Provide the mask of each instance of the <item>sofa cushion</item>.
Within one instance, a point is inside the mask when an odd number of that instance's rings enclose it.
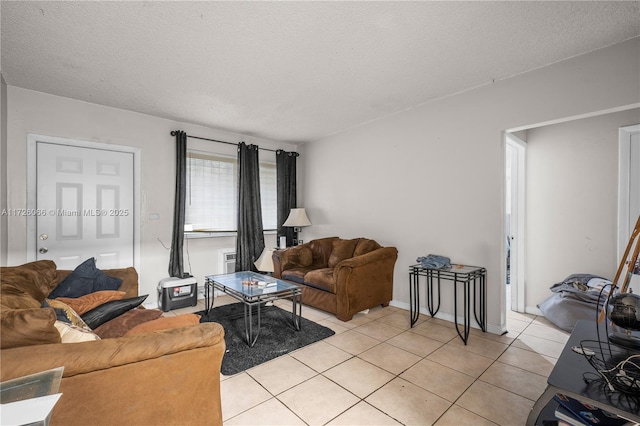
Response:
[[[0,268],[0,304],[5,307],[13,309],[20,309],[39,308],[42,303],[54,284],[56,273],[56,266],[54,262],[49,260],[42,260],[18,266]]]
[[[288,257],[290,262],[304,267],[310,266],[313,262],[313,254],[311,249],[307,246],[302,246],[294,248],[296,250],[292,250],[292,254]]]
[[[55,312],[51,309],[45,308],[37,308],[35,309],[2,309],[0,316],[0,345],[2,349],[8,348],[61,342],[61,337],[54,325],[56,318]]]
[[[373,251],[383,247],[375,241],[370,239],[364,238],[360,238],[356,246],[354,251],[353,256],[359,256]]]
[[[132,309],[104,323],[93,330],[97,335],[104,339],[107,338],[115,338],[124,336],[129,330],[142,323],[157,319],[162,316],[163,312],[157,309]]]
[[[105,303],[110,301],[123,299],[126,293],[122,291],[108,290],[104,290],[91,293],[77,298],[61,297],[56,299],[68,305],[76,312],[81,315]]]
[[[16,288],[6,289],[4,285],[0,289],[0,304],[3,309],[36,309],[41,307],[41,302],[27,293]]]
[[[303,284],[305,275],[311,271],[318,268],[312,265],[308,267],[293,268],[282,271],[282,279],[298,283]]]
[[[307,273],[304,278],[304,284],[313,287],[321,289],[335,294],[337,290],[336,289],[336,282],[333,275],[334,269],[332,268],[324,268],[320,269],[313,270]]]
[[[62,343],[74,343],[79,342],[100,340],[100,337],[94,333],[89,329],[81,328],[65,322],[61,321],[55,321],[54,325],[60,334]]]
[[[357,239],[347,240],[339,239],[334,241],[333,240],[331,254],[328,261],[328,267],[333,268],[339,263],[344,260],[353,257],[354,250],[358,241]]]
[[[96,291],[107,290],[118,290],[122,282],[120,278],[111,277],[105,274],[100,270],[96,266],[94,258],[89,258],[81,264],[77,266],[71,274],[67,277],[49,294],[49,298],[66,297],[73,297],[77,298]]]
[[[149,295],[145,295],[133,298],[111,301],[101,305],[89,311],[81,316],[90,328],[94,329],[108,321],[142,304]]]
[[[189,326],[190,325],[196,325],[200,323],[201,316],[196,314],[185,314],[181,315],[167,317],[163,317],[143,323],[129,330],[125,335],[126,336],[145,334],[156,331],[166,330]]]
[[[333,241],[338,240],[338,237],[328,237],[310,241],[310,242],[305,244],[312,250],[313,258],[312,265],[316,265],[316,268],[324,268],[328,266],[328,261],[332,251],[333,245],[332,246]]]

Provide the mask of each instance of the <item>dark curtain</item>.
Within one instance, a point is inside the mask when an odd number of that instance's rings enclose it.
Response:
[[[236,271],[257,271],[253,262],[260,256],[265,246],[261,206],[259,172],[259,150],[257,145],[247,145],[242,141],[238,148],[238,209],[236,255]]]
[[[278,234],[277,244],[279,245],[280,236],[285,236],[287,241],[287,247],[293,246],[294,235],[295,235],[293,227],[283,227],[282,225],[287,219],[291,209],[297,207],[296,170],[296,159],[299,154],[295,152],[288,152],[281,150],[276,150],[276,157],[277,187],[277,236]]]
[[[186,133],[182,131],[175,131],[176,143],[176,174],[175,197],[172,238],[168,271],[171,277],[183,278],[184,273],[183,260],[183,251],[185,212],[186,182],[186,167],[187,137]]]

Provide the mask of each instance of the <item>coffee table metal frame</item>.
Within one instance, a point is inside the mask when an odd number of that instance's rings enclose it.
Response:
[[[297,331],[301,329],[301,289],[297,286],[273,277],[249,271],[218,275],[210,275],[205,277],[205,312],[208,313],[213,306],[213,289],[218,290],[243,303],[244,307],[245,338],[248,345],[253,348],[260,333],[261,323],[261,307],[264,303],[290,297],[292,301],[292,322]],[[242,284],[248,281],[266,282],[269,286]],[[257,313],[257,326],[254,327],[253,315],[255,305]]]

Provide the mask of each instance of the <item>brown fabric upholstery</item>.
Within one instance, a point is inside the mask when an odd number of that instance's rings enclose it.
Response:
[[[39,261],[15,267],[3,267],[1,271],[0,315],[2,320],[0,335],[2,339],[0,381],[7,380],[62,366],[64,371],[60,387],[61,397],[53,410],[50,425],[109,425],[118,424],[147,425],[204,424],[221,425],[220,368],[225,349],[223,328],[218,323],[207,323],[131,336],[65,344],[61,343],[60,334],[54,326],[56,318],[53,308],[40,308],[43,299],[72,271],[56,271],[54,262]],[[138,295],[138,275],[134,267],[102,271],[109,275],[124,279],[119,290],[129,298]]]
[[[318,239],[310,241],[308,245],[312,252],[313,256],[313,261],[312,263],[318,267],[327,267],[328,265],[329,258],[333,249],[333,242],[339,238],[337,237],[327,237],[329,238]]]
[[[119,300],[123,299],[126,293],[123,291],[106,290],[102,291],[97,291],[77,298],[63,297],[58,297],[56,300],[60,301],[68,305],[76,312],[81,315],[100,305],[113,300]]]
[[[292,268],[283,272],[282,277],[284,279],[298,283],[304,283],[304,278],[307,273],[314,269],[308,268]]]
[[[334,278],[334,268],[322,268],[309,271],[304,277],[304,284],[330,292],[336,294],[336,282]]]
[[[174,316],[162,317],[151,321],[145,322],[133,328],[126,333],[125,336],[137,335],[183,327],[191,325],[196,325],[200,323],[201,316],[196,314],[185,314]]]
[[[40,345],[50,343],[60,343],[61,339],[60,335],[54,325],[56,318],[55,312],[51,309],[8,309],[0,308],[2,311],[0,314],[1,325],[0,336],[2,349],[24,346]]]
[[[340,262],[353,256],[356,245],[359,241],[357,239],[347,240],[339,240],[341,239],[332,241],[332,249],[331,254],[328,261],[328,267],[333,268]]]
[[[353,256],[359,256],[381,248],[382,246],[373,240],[364,238],[360,238],[356,246],[354,251]]]
[[[37,357],[28,347],[2,350],[1,381],[64,365],[65,369],[60,388],[62,395],[54,409],[50,425],[106,425],[121,424],[144,425],[207,424],[222,425],[220,397],[220,367],[225,348],[223,328],[217,323],[204,323],[190,327],[128,337],[70,344],[39,345]]]
[[[10,308],[17,309],[27,307],[22,303],[28,303],[24,297],[32,299],[31,307],[39,307],[49,293],[55,286],[54,281],[56,274],[56,266],[53,261],[45,260],[28,263],[20,266],[4,267],[0,267],[0,276],[1,280],[0,289],[2,297],[1,302],[3,306]],[[4,296],[19,296],[18,300]]]
[[[132,309],[97,327],[93,331],[102,338],[114,338],[124,336],[129,330],[138,325],[158,318],[162,316],[163,312],[157,309],[150,309],[139,308],[135,309]]]
[[[301,246],[299,250],[295,250],[290,259],[291,263],[305,267],[310,266],[313,262],[313,253],[309,247]]]
[[[378,305],[387,306],[393,297],[393,272],[398,253],[396,247],[383,247],[374,240],[363,238],[348,240],[342,240],[337,237],[330,237],[317,240],[283,250],[276,250],[273,255],[274,265],[274,277],[292,281],[302,288],[302,303],[336,314],[340,320],[348,321],[358,312]],[[300,251],[308,249],[313,252],[313,263],[307,266],[296,264]],[[348,257],[344,254],[351,253]],[[331,269],[330,264],[335,265]]]

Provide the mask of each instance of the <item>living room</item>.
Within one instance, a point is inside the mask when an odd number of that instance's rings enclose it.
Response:
[[[175,172],[172,130],[183,130],[191,135],[233,142],[245,141],[265,148],[298,151],[298,206],[305,207],[313,225],[303,229],[302,238],[306,241],[327,236],[372,238],[384,246],[397,246],[399,254],[395,269],[392,307],[407,309],[409,304],[408,267],[420,256],[435,253],[449,255],[454,262],[484,266],[488,270],[487,320],[489,333],[500,335],[509,330],[505,299],[504,272],[506,268],[504,234],[504,131],[537,134],[531,129],[584,120],[605,120],[611,149],[598,145],[590,158],[598,165],[591,178],[607,182],[594,187],[589,183],[576,189],[562,184],[563,195],[551,194],[549,190],[536,193],[536,205],[527,205],[527,219],[532,226],[554,208],[579,222],[579,229],[527,230],[530,235],[545,235],[528,248],[525,306],[529,313],[549,294],[549,286],[573,272],[588,272],[611,277],[616,268],[616,212],[617,128],[640,123],[639,39],[637,23],[630,32],[575,55],[562,56],[544,66],[491,80],[392,111],[380,106],[382,113],[309,140],[263,137],[258,126],[232,131],[193,123],[191,117],[167,117],[160,111],[150,114],[49,93],[36,87],[26,88],[11,82],[18,70],[5,74],[3,59],[2,108],[2,208],[25,208],[29,200],[27,134],[34,134],[131,147],[140,151],[139,255],[136,266],[140,276],[140,293],[155,296],[157,283],[166,276],[169,253],[165,247],[171,239]],[[188,239],[191,271],[201,286],[205,275],[217,273],[218,249],[236,246],[234,237]],[[26,217],[2,217],[2,265],[17,265],[29,261]],[[189,139],[189,148],[233,155],[235,149]],[[605,213],[594,209],[566,212],[571,207],[588,201],[605,204]],[[443,295],[443,319],[453,319],[452,299]],[[559,253],[548,249],[573,241],[571,252]],[[539,157],[543,167],[546,158],[554,155],[550,146]],[[276,236],[265,235],[267,246],[276,247]],[[572,153],[557,153],[570,163]],[[145,80],[135,75],[128,77],[143,85]],[[228,114],[211,108],[209,115]],[[3,2],[2,20],[9,19]],[[529,152],[536,154],[533,142]],[[561,207],[554,203],[563,198]]]

